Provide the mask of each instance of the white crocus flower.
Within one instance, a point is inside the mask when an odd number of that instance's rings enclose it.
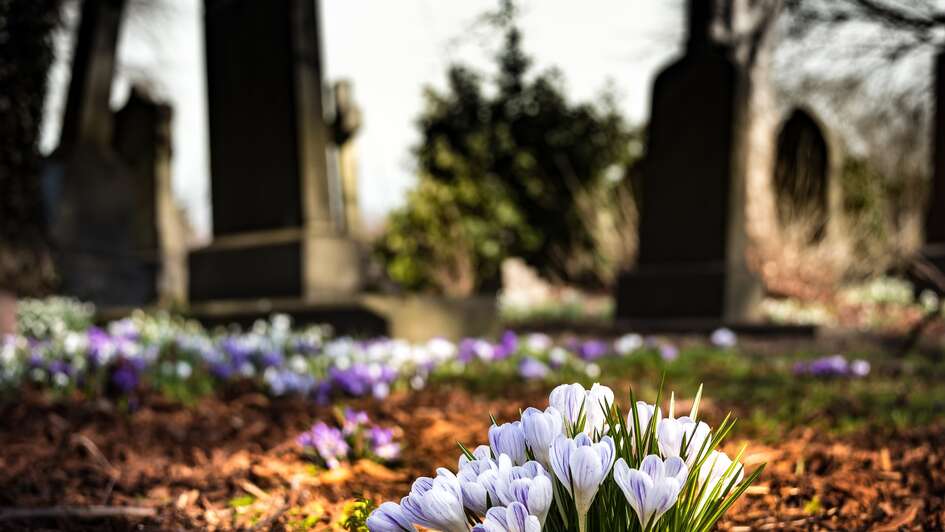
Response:
[[[549,459],[550,449],[556,438],[563,433],[563,420],[562,415],[555,407],[550,406],[543,412],[531,406],[522,413],[522,426],[526,445],[536,460],[549,470],[551,466]]]
[[[578,519],[581,532],[586,529],[586,516],[602,483],[607,476],[614,462],[615,448],[613,440],[608,436],[603,437],[600,442],[594,444],[586,434],[580,433],[573,439],[560,436],[556,439],[552,447],[551,460],[553,470],[564,487],[573,498],[578,514]]]
[[[692,467],[699,454],[711,444],[710,428],[705,422],[696,422],[687,416],[676,418],[671,418],[660,420],[657,429],[658,446],[662,455],[666,458],[676,456],[684,458],[688,466]],[[685,440],[685,449],[682,448]]]
[[[670,457],[665,462],[656,455],[648,455],[642,462],[639,469],[631,469],[621,457],[614,466],[614,479],[637,516],[644,530],[648,529],[674,505],[685,482],[689,471],[686,465],[679,457]]]
[[[574,426],[579,420],[580,415],[583,411],[585,419],[584,432],[589,435],[599,434],[603,433],[606,417],[605,408],[609,408],[614,402],[614,392],[608,387],[595,383],[590,390],[585,390],[582,385],[575,383],[559,385],[551,393],[549,399],[550,404],[562,414],[569,426]]]
[[[489,510],[483,523],[477,525],[473,528],[473,532],[541,532],[542,526],[537,517],[529,514],[526,508],[522,504],[515,502],[506,507],[496,507]]]
[[[445,532],[468,532],[469,528],[467,524],[463,502],[461,485],[459,480],[453,473],[446,469],[441,468],[437,470],[437,477],[433,479],[422,477],[415,481],[410,494],[403,498],[400,505],[406,517],[412,522],[421,526]]]
[[[520,465],[525,463],[527,459],[525,447],[525,439],[520,420],[502,425],[492,425],[489,429],[489,438],[490,446],[495,456],[499,456],[503,454],[508,455],[515,465]]]

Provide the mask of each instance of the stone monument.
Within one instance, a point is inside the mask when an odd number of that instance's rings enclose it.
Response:
[[[337,164],[340,181],[343,217],[346,233],[351,237],[357,240],[363,237],[361,216],[358,198],[358,176],[356,135],[362,124],[362,113],[354,98],[353,85],[349,80],[342,80],[335,83],[333,88],[334,104],[334,119],[332,123],[333,139],[337,149]]]
[[[616,292],[618,320],[634,322],[703,323],[709,326],[722,322],[735,323],[754,320],[761,293],[760,284],[746,265],[747,238],[745,213],[753,73],[752,66],[762,48],[777,3],[710,0],[688,0],[689,31],[685,55],[660,73],[655,81],[643,174],[638,263],[634,270],[620,276]]]
[[[213,240],[208,247],[192,252],[189,258],[189,293],[191,301],[240,300],[271,298],[318,300],[356,292],[361,286],[360,259],[356,244],[345,236],[341,221],[332,214],[332,201],[326,156],[329,131],[323,115],[322,69],[316,4],[311,0],[205,0],[205,16],[210,143]]]

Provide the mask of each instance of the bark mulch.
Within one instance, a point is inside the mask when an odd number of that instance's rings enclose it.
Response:
[[[318,419],[330,419],[330,410],[302,401],[276,400],[248,393],[224,399],[207,398],[188,408],[152,398],[132,413],[116,411],[108,402],[52,403],[28,394],[0,408],[0,530],[334,530],[346,503],[359,496],[377,500],[399,500],[416,476],[431,474],[439,465],[454,468],[459,452],[455,442],[483,443],[491,413],[501,420],[513,418],[525,404],[542,405],[546,391],[527,387],[511,392],[515,399],[489,399],[463,390],[443,388],[393,396],[385,401],[351,401],[350,406],[367,409],[376,423],[402,426],[404,449],[401,463],[385,467],[365,461],[330,471],[317,471],[300,456],[294,438]],[[777,446],[751,442],[744,460],[749,470],[766,461],[768,466],[758,484],[729,512],[723,530],[945,530],[945,431],[941,426],[897,432],[892,438],[863,433],[845,437],[820,435],[799,429]],[[742,442],[730,440],[726,449],[734,453]]]

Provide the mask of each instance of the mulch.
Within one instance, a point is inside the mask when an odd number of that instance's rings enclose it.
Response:
[[[330,409],[299,400],[275,400],[252,393],[205,399],[188,408],[150,397],[131,413],[118,410],[109,402],[51,402],[41,396],[29,393],[0,408],[0,530],[335,530],[346,503],[359,496],[375,500],[400,500],[416,476],[432,474],[437,466],[456,467],[457,441],[472,445],[483,443],[491,414],[500,420],[515,418],[522,406],[544,404],[547,390],[526,385],[509,391],[506,398],[489,398],[460,389],[442,386],[415,393],[398,393],[384,401],[352,400],[350,406],[366,409],[376,423],[401,426],[404,445],[402,461],[386,467],[363,461],[330,471],[317,471],[300,456],[294,438],[318,419],[330,420]],[[892,431],[893,436],[870,433],[838,437],[797,429],[776,446],[751,441],[744,459],[749,470],[766,461],[768,465],[758,484],[732,509],[720,528],[728,530],[945,530],[945,427]],[[98,516],[94,510],[114,512],[116,508],[137,510],[137,515]],[[64,507],[86,509],[86,515],[63,514]],[[742,442],[734,438],[725,449],[734,453]],[[22,514],[12,519],[3,515],[13,507]],[[57,515],[38,515],[51,508],[59,509]]]

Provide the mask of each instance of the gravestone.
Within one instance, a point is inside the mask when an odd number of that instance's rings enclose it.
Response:
[[[134,205],[134,216],[131,228],[139,254],[156,267],[148,285],[154,286],[157,302],[166,305],[184,302],[186,298],[186,261],[188,230],[184,215],[178,208],[172,192],[171,172],[172,140],[171,136],[172,110],[169,105],[157,102],[142,87],[134,86],[124,107],[115,114],[115,150],[127,166],[134,185],[134,196],[128,200]]]
[[[205,25],[210,144],[213,243],[189,256],[189,294],[192,301],[267,298],[317,298],[325,294],[352,293],[360,287],[361,279],[357,246],[344,236],[340,216],[334,215],[326,158],[328,130],[324,121],[320,46],[316,4],[311,0],[205,0]]]
[[[760,285],[746,265],[745,184],[747,154],[748,104],[751,94],[751,77],[735,55],[741,48],[717,36],[725,13],[731,15],[732,2],[690,0],[688,6],[689,30],[686,54],[659,74],[654,83],[647,150],[643,171],[638,263],[634,270],[620,276],[617,288],[617,319],[633,321],[746,321],[754,317],[756,304],[760,297]]]
[[[182,277],[184,256],[183,223],[173,204],[170,179],[171,141],[170,133],[171,107],[154,101],[135,86],[123,108],[115,114],[109,108],[118,36],[125,2],[118,0],[85,0],[82,11],[59,147],[45,163],[43,186],[47,215],[54,244],[57,270],[61,280],[60,292],[106,307],[123,307],[182,301],[186,282]]]
[[[129,168],[113,148],[114,117],[109,107],[117,43],[124,2],[109,0],[86,0],[83,4],[59,146],[47,162],[43,177],[44,193],[62,292],[104,306],[140,305],[153,301],[156,295],[153,280],[156,268],[153,259],[144,251],[150,239],[137,230],[139,217],[134,200],[137,190]]]
[[[826,235],[830,211],[831,168],[831,155],[827,140],[818,121],[804,109],[794,109],[782,126],[777,138],[777,153],[773,178],[776,197],[778,218],[782,228],[787,228],[793,225],[802,225],[806,233],[805,237],[811,243],[820,242]]]
[[[945,272],[945,50],[936,55],[934,70],[935,81],[934,88],[934,97],[932,167],[932,180],[924,227],[924,239],[921,255],[940,272]],[[920,274],[915,280],[919,288],[929,288],[941,292],[941,288],[935,283],[930,283],[926,274]]]

